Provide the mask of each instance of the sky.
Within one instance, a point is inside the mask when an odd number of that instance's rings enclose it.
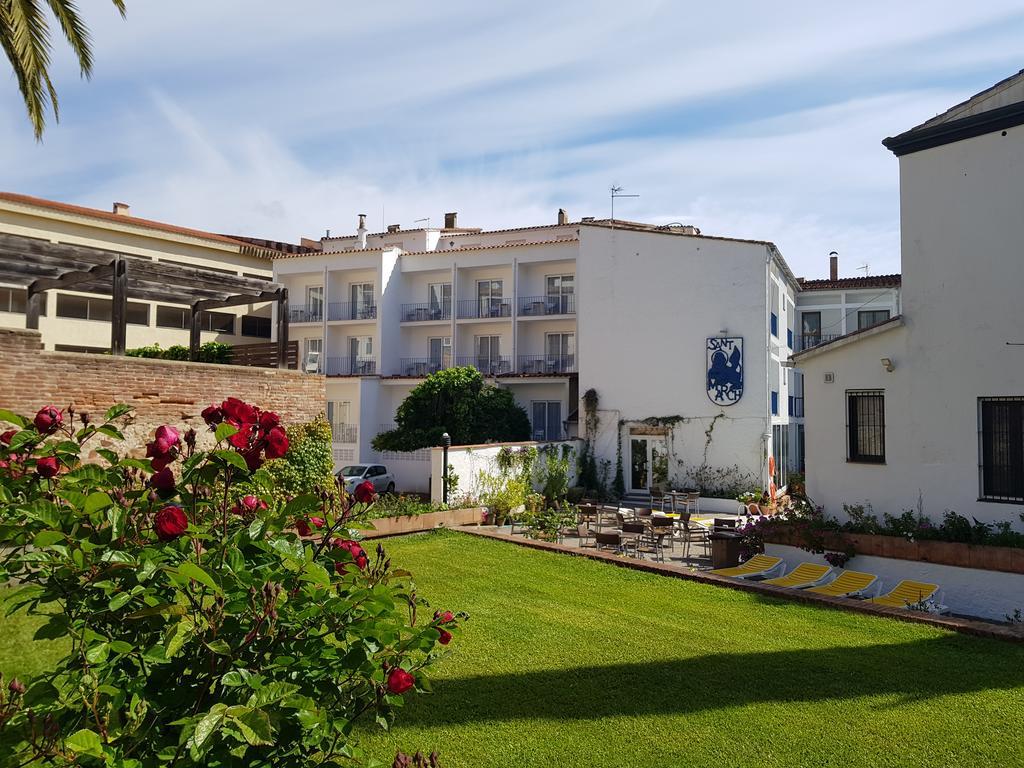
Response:
[[[12,77],[0,78],[0,189],[106,209],[116,200],[130,203],[134,215],[207,230],[284,240],[354,232],[359,212],[372,224],[441,225],[445,211],[459,211],[459,225],[495,228],[555,223],[558,207],[573,217],[610,215],[610,185],[640,197],[617,200],[615,217],[646,222],[695,224],[706,234],[773,240],[798,276],[825,276],[829,252],[838,251],[843,276],[899,272],[899,162],[880,143],[1023,68],[1024,9],[1019,2],[753,2],[687,3],[680,0],[463,2],[298,0],[287,4],[265,0],[129,0],[126,21],[104,0],[79,3],[93,34],[96,59],[92,80],[81,80],[66,46],[58,39],[53,74],[61,98],[61,121],[49,125],[42,143],[35,142]]]

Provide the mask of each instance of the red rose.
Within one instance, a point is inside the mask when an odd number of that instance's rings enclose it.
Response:
[[[61,410],[52,405],[41,408],[37,413],[33,422],[36,428],[40,433],[49,434],[55,431],[61,425],[63,418]]]
[[[454,614],[450,611],[447,610],[443,612],[439,611],[435,612],[434,616],[434,620],[441,624],[448,624],[454,622]]]
[[[246,495],[237,501],[231,512],[242,517],[249,518],[253,516],[259,511],[265,510],[269,507],[266,502],[253,495]]]
[[[56,457],[51,456],[38,459],[36,465],[36,470],[39,475],[44,478],[51,478],[57,475],[59,471],[59,465]]]
[[[295,526],[301,536],[309,536],[314,528],[317,529],[321,528],[324,524],[324,519],[317,517],[310,517],[308,521],[304,519],[297,519]]]
[[[230,397],[225,400],[221,406],[221,410],[226,421],[237,427],[255,423],[257,419],[257,412],[254,407],[236,398]]]
[[[247,467],[252,473],[261,467],[263,463],[263,459],[261,456],[259,447],[257,447],[240,452],[247,465]]]
[[[168,425],[162,425],[155,430],[155,437],[157,442],[163,441],[163,443],[170,447],[176,447],[180,442],[180,435],[177,429]]]
[[[265,411],[259,415],[258,421],[260,429],[265,432],[269,432],[280,425],[280,420],[279,415],[273,412]]]
[[[235,433],[228,438],[228,442],[234,447],[241,450],[248,448],[255,429],[253,425],[242,425]]]
[[[376,493],[373,483],[369,481],[364,481],[355,487],[354,495],[357,502],[367,504],[372,503],[376,498]]]
[[[364,570],[368,564],[368,558],[365,552],[359,543],[353,540],[349,540],[335,539],[332,543],[333,549],[342,549],[348,552],[353,561],[360,570]],[[348,563],[342,562],[335,562],[335,569],[337,573],[344,574],[348,569]]]
[[[160,541],[171,541],[182,535],[187,530],[188,520],[183,510],[176,506],[166,506],[155,515],[154,529]]]
[[[155,439],[147,445],[146,457],[151,458],[154,471],[160,472],[176,459],[179,451],[180,435],[176,429],[166,424],[157,428],[155,432]]]
[[[215,405],[211,405],[201,411],[201,415],[204,421],[211,429],[215,429],[216,425],[221,423],[224,419],[224,414],[221,408]]]
[[[389,692],[393,694],[400,695],[411,689],[415,683],[415,678],[408,672],[400,668],[395,668],[388,674],[387,685]]]
[[[289,441],[285,432],[281,427],[275,426],[266,434],[266,441],[265,454],[267,458],[272,459],[281,458],[287,453],[289,446]]]
[[[449,644],[452,638],[452,636],[450,632],[444,629],[439,629],[440,636],[438,640],[440,644],[445,645]]]
[[[152,475],[150,479],[150,485],[157,490],[166,491],[174,490],[176,486],[176,482],[174,476],[169,467],[165,466],[160,470]]]
[[[18,430],[12,429],[0,434],[0,443],[6,445],[10,445],[14,435],[17,434]]]

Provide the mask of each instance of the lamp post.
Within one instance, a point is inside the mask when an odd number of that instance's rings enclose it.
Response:
[[[448,432],[442,434],[443,448],[443,471],[442,476],[443,484],[442,488],[443,502],[446,506],[448,504],[449,486],[448,454],[451,443],[451,438]]]

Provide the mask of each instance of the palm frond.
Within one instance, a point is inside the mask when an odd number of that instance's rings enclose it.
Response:
[[[47,0],[48,5],[58,21],[69,44],[78,59],[82,75],[88,79],[91,75],[93,61],[92,56],[90,33],[79,15],[77,7],[72,0]]]
[[[48,95],[56,113],[56,94],[49,82],[48,69],[50,62],[50,35],[46,19],[37,0],[5,0],[5,50],[16,72],[20,87],[37,140],[41,138],[45,123],[46,100]]]

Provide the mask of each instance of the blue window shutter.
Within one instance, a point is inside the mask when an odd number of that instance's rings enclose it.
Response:
[[[778,319],[777,315],[773,311],[770,318],[770,329],[772,336],[778,337]]]
[[[771,411],[772,415],[778,415],[778,391],[771,391]]]

